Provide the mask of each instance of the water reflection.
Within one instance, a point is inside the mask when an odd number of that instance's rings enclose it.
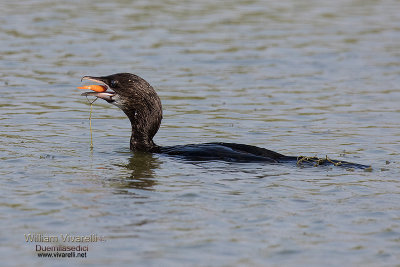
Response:
[[[129,159],[129,163],[125,165],[120,165],[132,171],[130,175],[125,178],[120,180],[120,188],[131,189],[136,189],[153,190],[152,187],[157,184],[157,182],[154,177],[154,170],[159,168],[161,164],[160,160],[150,153],[142,152],[135,152]]]

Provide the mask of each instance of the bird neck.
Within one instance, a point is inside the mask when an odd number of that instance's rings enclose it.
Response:
[[[136,116],[131,116],[130,119],[131,119],[132,133],[130,141],[130,149],[133,151],[139,151],[156,152],[158,146],[154,143],[153,138],[157,132],[159,128],[161,119],[154,121],[151,116],[141,116],[135,112]]]
[[[151,152],[156,148],[158,147],[154,142],[149,136],[147,136],[139,131],[136,131],[133,127],[130,142],[130,149],[133,151],[144,151]]]
[[[153,138],[159,129],[162,118],[162,106],[159,97],[151,86],[148,93],[142,93],[142,98],[133,98],[126,104],[122,107],[122,109],[130,120],[132,128],[132,133],[130,143],[130,149],[134,151],[136,150],[143,151],[153,152],[159,147],[153,142]]]

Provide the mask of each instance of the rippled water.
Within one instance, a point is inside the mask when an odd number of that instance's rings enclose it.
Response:
[[[400,120],[400,2],[395,0],[337,1],[134,1],[22,1],[1,1],[0,34],[0,85],[1,89],[0,144],[0,247],[2,262],[5,266],[90,264],[140,266],[297,266],[301,265],[392,266],[400,263],[400,165],[398,160],[400,148],[399,124]],[[83,75],[106,75],[117,72],[132,72],[144,77],[157,89],[164,105],[164,121],[155,141],[160,145],[224,141],[258,145],[290,155],[324,156],[373,165],[373,172],[351,171],[340,168],[300,168],[292,165],[236,164],[213,162],[192,164],[164,156],[129,152],[130,126],[122,111],[99,100],[94,104],[93,123],[94,149],[90,151],[89,106],[77,88]],[[37,256],[34,246],[55,244],[24,242],[27,233],[86,235],[97,234],[107,241],[90,243],[87,259],[42,259]]]

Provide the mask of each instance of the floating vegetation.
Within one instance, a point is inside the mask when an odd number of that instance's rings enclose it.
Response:
[[[89,123],[90,133],[90,148],[93,149],[93,145],[92,130],[92,125],[91,121],[92,117],[92,107],[94,102],[98,99],[97,97],[92,101],[89,100],[87,96],[86,97],[86,98],[90,105]]]
[[[324,165],[325,166],[329,166],[329,165],[345,167],[347,171],[353,171],[356,169],[362,169],[365,171],[370,172],[373,170],[371,166],[343,161],[335,160],[328,158],[328,156],[325,156],[325,158],[311,157],[304,156],[300,156],[298,157],[297,158],[297,166],[311,165],[315,167],[318,166]]]
[[[302,163],[308,163],[314,165],[312,166],[316,166],[325,165],[326,163],[330,163],[335,166],[341,166],[342,164],[342,162],[340,161],[329,159],[327,155],[325,158],[311,157],[304,156],[301,156],[297,157],[297,165],[301,167]]]

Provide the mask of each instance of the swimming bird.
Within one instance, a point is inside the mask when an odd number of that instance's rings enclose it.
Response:
[[[367,168],[370,166],[325,158],[288,156],[263,148],[255,146],[243,144],[221,142],[217,142],[200,144],[191,144],[171,146],[159,146],[154,143],[153,138],[159,129],[163,117],[161,100],[152,86],[144,79],[134,74],[128,73],[119,73],[106,76],[86,76],[82,77],[81,81],[86,80],[94,81],[105,87],[103,91],[100,87],[100,92],[85,92],[81,96],[94,96],[102,99],[116,106],[122,110],[130,120],[132,131],[130,142],[130,149],[133,151],[143,151],[153,153],[160,153],[195,161],[220,160],[232,162],[266,162],[270,163],[293,162],[304,164],[321,165],[338,165],[351,168]]]

